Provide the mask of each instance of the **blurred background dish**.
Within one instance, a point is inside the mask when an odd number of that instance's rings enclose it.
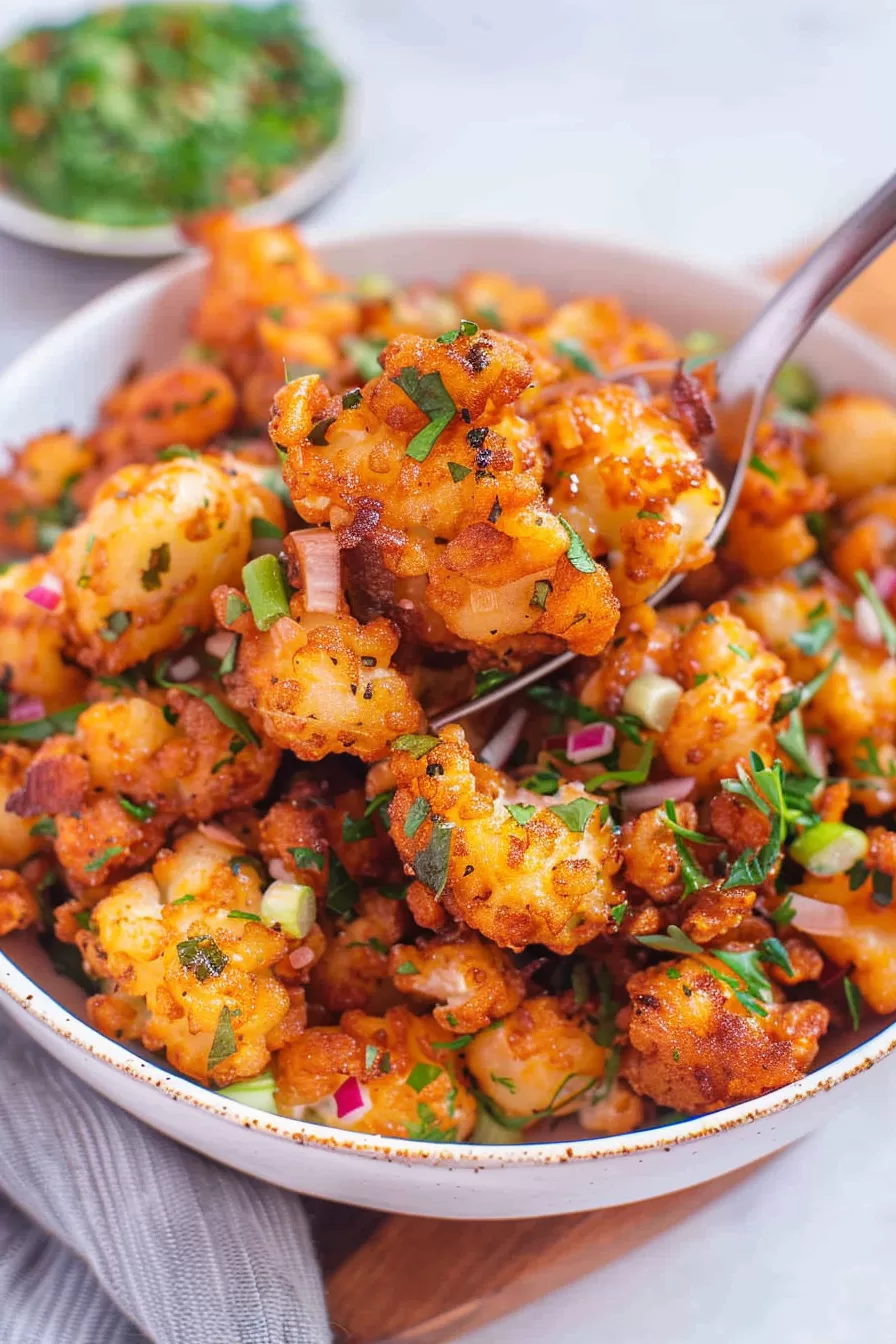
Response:
[[[239,208],[257,222],[276,222],[302,212],[332,188],[348,168],[356,138],[350,93],[343,75],[309,35],[294,4],[147,4],[83,14],[66,23],[37,25],[10,35],[0,55],[0,228],[36,243],[82,252],[137,257],[165,255],[186,246],[177,221],[217,207]]]

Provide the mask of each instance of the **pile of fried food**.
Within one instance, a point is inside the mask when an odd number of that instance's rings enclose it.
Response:
[[[467,273],[452,288],[330,276],[289,227],[242,229],[227,217],[208,217],[196,228],[210,258],[189,347],[175,366],[132,376],[108,397],[90,434],[54,430],[22,446],[0,486],[0,540],[12,558],[0,578],[0,931],[31,927],[91,981],[90,1022],[110,1037],[164,1053],[173,1069],[263,1109],[356,1131],[416,1140],[513,1142],[572,1114],[587,1133],[615,1134],[746,1101],[802,1077],[827,1030],[896,1010],[896,833],[896,409],[877,397],[845,392],[822,400],[805,370],[786,368],[768,408],[736,513],[716,553],[705,544],[724,497],[700,455],[711,427],[712,359],[706,332],[681,343],[610,298],[578,297],[554,307],[542,290],[496,273]],[[566,648],[579,655],[569,675],[432,733],[433,717]],[[654,611],[644,600],[682,571],[674,602]]]

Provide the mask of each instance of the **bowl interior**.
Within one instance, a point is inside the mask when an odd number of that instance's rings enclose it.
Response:
[[[467,269],[496,269],[544,286],[556,301],[586,293],[618,295],[633,310],[655,319],[680,336],[697,326],[733,340],[761,305],[769,287],[759,280],[719,277],[673,260],[595,242],[503,232],[416,232],[320,243],[318,250],[326,265],[351,278],[373,271],[389,274],[400,283],[421,279],[447,283]],[[0,376],[0,421],[7,446],[59,424],[86,430],[94,419],[99,401],[136,365],[149,370],[174,360],[189,337],[189,318],[201,286],[205,262],[195,254],[147,271],[104,295],[61,324]],[[891,395],[896,391],[896,357],[841,320],[828,318],[816,327],[799,351],[826,389],[850,387]],[[0,942],[3,954],[36,985],[83,1022],[85,996],[71,981],[60,976],[43,948],[32,936],[14,935]],[[895,1017],[864,1023],[859,1032],[829,1034],[816,1064],[836,1081],[866,1058],[884,1053],[896,1043]],[[767,1108],[776,1109],[802,1092],[798,1083],[775,1093]],[[78,1033],[78,1044],[89,1050],[106,1043],[86,1024]],[[574,1135],[560,1130],[535,1137],[569,1143]],[[283,1130],[300,1132],[307,1128],[299,1122],[282,1121]],[[153,1060],[153,1071],[167,1080],[176,1077]],[[610,1149],[614,1140],[579,1140]],[[750,1103],[752,1116],[765,1103]]]

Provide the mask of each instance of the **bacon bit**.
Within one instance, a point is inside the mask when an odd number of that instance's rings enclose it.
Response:
[[[198,824],[197,828],[199,832],[212,841],[218,842],[236,850],[245,851],[246,845],[228,829],[216,822],[203,822]]]
[[[679,364],[670,386],[670,395],[675,413],[682,425],[688,438],[692,443],[696,443],[712,434],[715,429],[715,423],[706,391],[703,385],[697,377],[684,371],[683,364]]]
[[[295,949],[288,954],[288,959],[290,964],[294,970],[300,970],[312,964],[315,959],[315,954],[311,948],[303,945]]]
[[[90,784],[89,766],[80,756],[58,756],[34,761],[28,768],[23,786],[10,795],[6,803],[6,811],[26,818],[46,813],[53,815],[60,813],[71,814],[80,810],[87,796]]]

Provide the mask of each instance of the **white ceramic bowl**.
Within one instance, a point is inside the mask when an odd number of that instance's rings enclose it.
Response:
[[[514,1147],[435,1144],[352,1134],[259,1113],[174,1075],[154,1058],[145,1058],[101,1036],[83,1022],[81,992],[55,974],[40,946],[21,934],[6,939],[0,957],[0,1003],[59,1060],[96,1089],[160,1130],[232,1166],[288,1188],[346,1202],[408,1213],[452,1217],[506,1218],[551,1214],[610,1206],[674,1191],[738,1168],[783,1147],[816,1126],[835,1085],[851,1078],[849,1093],[861,1092],[855,1078],[896,1046],[896,1024],[869,1024],[864,1035],[831,1043],[840,1057],[827,1057],[808,1078],[751,1103],[660,1129],[614,1138],[529,1143]],[[610,291],[680,334],[699,326],[733,338],[768,293],[761,281],[720,278],[671,260],[592,242],[504,233],[417,233],[327,243],[320,250],[326,264],[350,276],[374,270],[404,281],[420,277],[446,282],[469,267],[500,269],[546,286],[555,297]],[[195,255],[144,273],[82,309],[20,358],[0,379],[0,426],[8,444],[63,422],[87,428],[100,399],[137,358],[154,367],[170,359],[184,338],[205,262]],[[896,393],[896,358],[841,321],[829,318],[814,331],[802,350],[824,385]]]

